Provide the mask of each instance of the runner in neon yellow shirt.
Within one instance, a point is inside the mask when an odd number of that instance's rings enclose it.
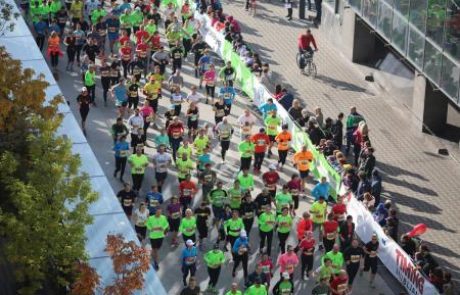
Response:
[[[231,288],[227,293],[226,291],[225,295],[243,295],[243,293],[239,290],[238,289],[238,284],[235,282],[233,282],[231,286]]]
[[[274,143],[275,143],[275,139],[278,133],[279,127],[281,126],[282,120],[277,116],[276,111],[272,111],[270,115],[265,118],[264,121],[266,128],[266,133],[269,137],[270,141],[268,148],[268,156],[269,158],[272,154],[271,150]]]
[[[246,136],[244,141],[243,141],[239,144],[238,149],[240,153],[240,159],[241,163],[240,164],[240,170],[250,169],[253,153],[254,155],[255,149],[255,144],[250,140],[250,136]]]
[[[267,289],[265,285],[261,284],[260,278],[258,278],[255,280],[255,284],[254,284],[247,289],[244,294],[247,295],[268,295],[268,293]]]
[[[262,252],[265,245],[265,240],[267,240],[267,245],[266,250],[265,252],[270,256],[271,252],[271,248],[273,235],[273,230],[275,225],[275,221],[276,219],[275,214],[272,212],[270,204],[265,207],[265,212],[262,213],[258,218],[258,223],[260,238],[260,247],[259,251]]]
[[[243,193],[247,191],[252,191],[254,188],[254,178],[252,174],[250,174],[248,170],[243,170],[238,174],[237,178],[240,183],[241,190]]]
[[[145,168],[149,165],[149,161],[146,155],[142,154],[142,148],[138,147],[137,149],[136,147],[136,154],[133,154],[128,157],[128,162],[130,163],[131,167],[131,173],[133,181],[133,190],[137,192],[139,191],[142,185],[143,180],[145,172]]]
[[[181,157],[177,158],[176,163],[177,171],[178,169],[177,175],[179,182],[179,183],[186,179],[186,174],[191,174],[193,169],[194,169],[194,163],[189,157],[188,159],[187,153],[183,152]]]
[[[282,191],[277,193],[275,197],[276,210],[277,214],[281,214],[283,208],[286,207],[293,212],[293,199],[291,193],[289,192],[289,188],[286,184],[284,185],[283,186]]]
[[[193,215],[193,213],[191,209],[187,209],[185,212],[185,216],[181,221],[179,228],[179,232],[182,233],[183,238],[185,243],[188,239],[189,239],[193,241],[197,240],[196,239],[195,233],[197,228],[196,219]]]
[[[204,255],[204,260],[207,266],[208,272],[210,279],[208,285],[208,290],[211,291],[217,292],[218,291],[214,288],[217,284],[220,273],[221,267],[225,262],[225,256],[223,252],[219,248],[219,244],[215,244],[214,249],[208,252]]]
[[[204,150],[209,144],[209,138],[205,133],[204,129],[201,129],[199,132],[198,136],[195,139],[193,143],[194,146],[196,151],[196,155],[199,156],[203,154]]]
[[[312,217],[313,224],[314,228],[314,230],[318,229],[319,231],[319,239],[320,243],[322,242],[323,238],[323,233],[322,226],[325,221],[327,213],[327,204],[325,200],[324,196],[320,196],[318,200],[312,204],[309,211]],[[323,248],[323,244],[319,244],[319,249]]]
[[[283,207],[282,212],[282,214],[278,215],[276,221],[278,235],[280,250],[281,248],[281,253],[285,253],[286,243],[286,241],[289,236],[293,222],[291,215],[289,215],[289,210],[287,207]]]
[[[161,214],[162,210],[160,206],[156,210],[155,215],[151,216],[147,219],[146,226],[149,231],[149,236],[151,244],[152,250],[152,256],[154,263],[154,268],[158,271],[158,252],[162,245],[163,240],[165,235],[169,228],[169,224],[167,218]]]
[[[180,158],[183,153],[186,153],[188,158],[191,159],[192,157],[193,152],[192,148],[189,143],[189,141],[188,139],[184,139],[182,143],[178,149],[177,152],[177,156]]]

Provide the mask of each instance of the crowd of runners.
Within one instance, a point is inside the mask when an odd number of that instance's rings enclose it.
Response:
[[[366,272],[372,289],[377,271],[379,243],[375,235],[370,242],[363,244],[356,238],[354,221],[347,211],[343,197],[332,198],[330,184],[323,177],[309,193],[307,185],[313,154],[304,146],[298,151],[292,151],[290,132],[278,115],[274,100],[278,100],[296,122],[305,129],[312,141],[343,177],[345,186],[374,213],[376,219],[393,239],[399,240],[397,212],[390,202],[381,202],[382,184],[364,117],[353,106],[346,118],[342,112],[336,119],[324,118],[320,108],[310,112],[285,89],[275,84],[275,97],[259,107],[262,123],[248,108],[238,117],[237,126],[228,121],[236,97],[235,70],[230,62],[220,66],[199,34],[201,23],[194,18],[194,7],[209,15],[213,26],[219,27],[245,62],[267,85],[271,83],[269,68],[244,42],[238,22],[230,16],[225,16],[219,1],[177,4],[176,0],[123,2],[71,1],[52,0],[47,2],[35,1],[23,7],[33,26],[39,48],[45,51],[55,72],[65,50],[66,71],[79,73],[84,86],[77,98],[83,132],[91,108],[101,105],[108,106],[109,98],[114,100],[118,114],[111,129],[115,156],[114,176],[122,182],[124,187],[117,195],[125,212],[133,222],[141,243],[151,246],[153,267],[158,270],[163,262],[158,251],[163,247],[180,247],[184,289],[180,294],[201,294],[195,276],[198,262],[205,263],[209,275],[208,292],[215,292],[221,269],[231,259],[233,278],[242,269],[245,282],[229,282],[226,294],[294,294],[295,281],[304,280],[315,284],[312,294],[352,294],[354,277]],[[411,238],[403,236],[402,245],[438,288],[449,290],[450,275],[440,269],[424,244],[419,249]],[[232,141],[236,141],[240,155],[239,171],[234,179],[219,180],[210,153],[219,149],[222,170],[228,161],[226,156]],[[186,94],[181,72],[182,64],[191,60],[199,83]],[[212,105],[215,123],[201,124],[200,113],[204,104]],[[311,51],[310,43],[317,49],[310,31],[299,37],[299,49]],[[147,169],[154,169],[155,184],[146,192],[142,182]],[[176,176],[177,180],[167,182],[176,184],[173,195],[162,194],[167,180]],[[314,199],[308,210],[301,213],[299,205],[308,195]],[[295,170],[286,183],[281,180],[287,165]],[[257,255],[257,263],[249,274],[248,259],[251,254]],[[170,100],[168,111],[160,112],[159,99]],[[314,262],[315,252],[321,252],[321,262],[316,266]],[[155,147],[155,153],[151,156],[144,153],[147,147]],[[259,235],[260,244],[249,243],[254,235]],[[281,279],[274,281],[274,269],[279,269]],[[96,98],[96,88],[101,87],[103,95]],[[262,180],[263,188],[255,186],[256,179]],[[266,158],[277,159],[277,164],[269,164]],[[211,240],[211,231],[217,231],[217,238]],[[297,243],[287,243],[290,234]],[[147,136],[156,129],[154,139]],[[199,206],[192,208],[196,198]],[[278,245],[272,245],[275,235]],[[171,238],[166,246],[166,235]]]

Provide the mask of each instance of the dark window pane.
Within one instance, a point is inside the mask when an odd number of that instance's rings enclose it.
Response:
[[[455,1],[449,1],[447,8],[446,33],[446,38],[444,46],[445,51],[451,56],[458,61],[460,61],[460,0]]]
[[[442,54],[441,52],[428,41],[425,42],[424,63],[424,72],[434,81],[439,84],[441,74]]]
[[[410,0],[396,0],[398,1],[394,1],[394,9],[401,13],[404,17],[408,18],[409,14],[410,4]]]
[[[349,4],[353,7],[355,7],[360,13],[361,11],[361,4],[362,0],[349,0]]]
[[[460,68],[456,65],[449,59],[447,57],[443,57],[442,75],[441,82],[441,87],[456,101],[457,101],[459,89]]]
[[[407,44],[407,40],[408,22],[405,17],[402,16],[395,12],[393,18],[393,35],[392,40],[396,47],[402,51],[405,56],[406,54]]]
[[[376,26],[377,15],[378,1],[376,0],[363,0],[363,17],[367,19],[372,25]]]
[[[438,45],[442,46],[443,39],[444,35],[444,25],[446,18],[446,0],[430,0],[428,6],[427,24],[426,31],[426,35],[434,41]]]
[[[409,27],[410,28],[409,33],[408,54],[409,59],[419,68],[423,68],[423,61],[424,51],[425,37],[413,28]]]
[[[391,7],[386,4],[382,1],[380,1],[379,4],[378,21],[377,26],[384,36],[386,36],[391,42],[392,29],[393,15],[393,11]]]
[[[410,3],[410,22],[416,26],[422,33],[425,33],[426,23],[426,16],[427,0],[411,0]]]

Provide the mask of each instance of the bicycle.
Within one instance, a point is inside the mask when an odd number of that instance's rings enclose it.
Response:
[[[313,54],[306,51],[305,51],[301,53],[299,51],[296,56],[296,60],[297,66],[301,69],[301,73],[307,76],[312,76],[310,77],[315,78],[317,74],[317,69],[316,65],[313,60]]]

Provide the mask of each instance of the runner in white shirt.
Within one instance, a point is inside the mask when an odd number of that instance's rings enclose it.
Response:
[[[170,101],[172,105],[174,105],[175,116],[180,116],[182,105],[183,101],[184,103],[184,98],[182,93],[181,92],[179,87],[174,87],[174,89],[171,95],[171,99]]]
[[[149,216],[149,211],[146,206],[145,202],[141,202],[139,208],[135,210],[133,216],[133,220],[135,225],[135,229],[139,239],[141,242],[143,246],[145,241],[146,235],[146,222]]]
[[[138,135],[138,132],[139,128],[143,129],[144,125],[144,120],[142,116],[140,113],[139,109],[135,109],[135,113],[128,119],[128,124],[131,128],[131,135]]]
[[[158,153],[153,157],[153,161],[155,168],[155,176],[157,184],[158,190],[160,192],[162,192],[162,186],[164,182],[167,177],[167,173],[168,169],[172,162],[172,159],[170,154],[165,151],[165,146],[161,145],[158,150]]]
[[[240,127],[240,136],[242,141],[244,139],[246,135],[251,135],[252,133],[252,128],[255,123],[256,123],[256,119],[251,113],[249,109],[244,109],[244,114],[239,117],[238,119],[238,123]]]
[[[204,97],[205,96],[197,92],[197,87],[193,85],[191,88],[191,90],[190,94],[188,94],[187,98],[187,102],[193,102],[197,103],[201,101]]]

